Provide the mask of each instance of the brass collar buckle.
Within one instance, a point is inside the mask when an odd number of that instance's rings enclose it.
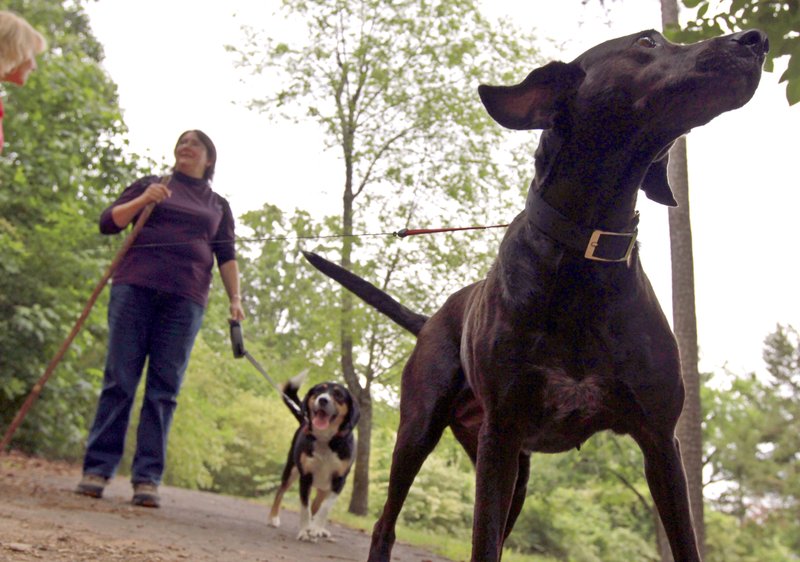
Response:
[[[603,262],[628,262],[636,242],[638,232],[636,231],[629,233],[623,233],[594,230],[591,235],[585,250],[584,256],[586,259]],[[618,258],[607,258],[594,255],[599,245],[602,236],[625,237],[629,238],[627,248],[623,256]]]

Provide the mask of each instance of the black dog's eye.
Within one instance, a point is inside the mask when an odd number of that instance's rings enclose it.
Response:
[[[637,45],[642,47],[649,48],[654,48],[658,45],[650,36],[644,36],[639,38],[636,42]]]
[[[335,400],[342,402],[345,400],[345,395],[343,391],[337,388],[332,391]]]

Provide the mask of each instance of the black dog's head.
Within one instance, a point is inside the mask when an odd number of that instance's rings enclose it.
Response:
[[[307,393],[302,402],[302,407],[305,415],[311,425],[312,431],[326,432],[331,434],[351,432],[360,417],[358,405],[347,388],[340,384],[332,382],[323,382],[312,387]]]
[[[505,127],[513,129],[550,129],[544,134],[551,136],[547,144],[557,150],[563,138],[576,140],[585,146],[645,155],[647,159],[641,172],[641,187],[651,199],[670,205],[676,204],[666,179],[666,151],[674,140],[694,127],[703,125],[722,113],[742,106],[752,97],[759,82],[762,66],[769,44],[765,34],[755,29],[685,45],[672,44],[656,31],[649,30],[601,43],[569,63],[553,62],[531,72],[523,82],[512,86],[479,86],[481,101],[492,118]],[[537,176],[547,175],[549,162],[537,163]]]

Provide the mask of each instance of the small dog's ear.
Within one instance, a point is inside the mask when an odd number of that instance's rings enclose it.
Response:
[[[478,89],[481,100],[490,116],[498,123],[506,128],[519,130],[540,129],[548,129],[554,125],[561,103],[565,96],[575,91],[585,77],[585,73],[578,65],[559,62],[552,62],[533,71],[519,84],[511,86],[497,86],[481,85]]]
[[[649,199],[661,204],[672,207],[678,206],[669,184],[668,175],[669,147],[663,151],[663,155],[658,158],[651,163],[641,184],[641,188]]]
[[[309,402],[312,400],[312,392],[315,388],[313,387],[308,390],[303,399],[301,405],[302,412],[305,418],[309,420],[310,408]]]
[[[360,409],[355,397],[352,393],[347,393],[350,398],[348,415],[343,422],[339,432],[352,431],[357,424],[360,418]]]

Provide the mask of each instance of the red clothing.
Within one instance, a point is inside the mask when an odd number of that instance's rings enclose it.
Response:
[[[193,178],[176,171],[172,175],[168,185],[173,194],[156,206],[132,247],[125,256],[113,276],[113,283],[136,285],[188,298],[206,307],[211,280],[214,257],[219,265],[235,258],[234,221],[229,204],[223,197],[215,193],[205,180]],[[111,212],[112,207],[136,198],[152,183],[160,179],[155,176],[148,176],[137,181],[127,188],[114,203],[100,215],[100,229],[103,234],[115,234],[122,230],[112,221]]]

